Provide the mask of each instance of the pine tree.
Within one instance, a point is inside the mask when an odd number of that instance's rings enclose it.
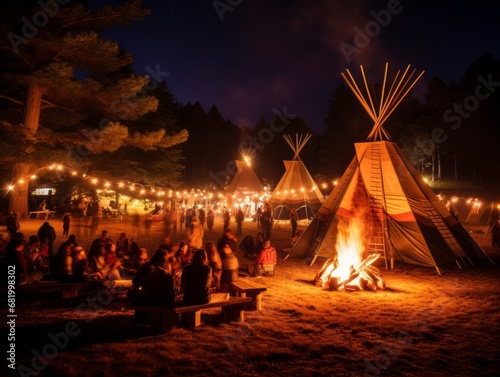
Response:
[[[85,7],[86,2],[73,2],[63,6],[55,2],[41,4],[28,1],[19,1],[5,4],[0,21],[0,29],[6,37],[0,41],[0,67],[3,72],[0,90],[0,107],[9,109],[0,121],[3,136],[1,161],[12,167],[12,176],[17,188],[11,196],[10,210],[27,215],[27,204],[28,176],[31,171],[56,159],[70,165],[88,166],[90,162],[85,159],[95,154],[116,152],[124,146],[146,150],[169,147],[187,139],[186,131],[174,135],[160,129],[153,133],[141,134],[139,129],[132,133],[127,124],[157,109],[158,100],[144,91],[145,85],[149,83],[149,78],[135,75],[131,68],[132,57],[116,43],[102,39],[97,33],[114,25],[127,25],[146,16],[149,11],[143,7],[140,0],[131,0],[115,7],[108,6],[99,10],[90,10]]]

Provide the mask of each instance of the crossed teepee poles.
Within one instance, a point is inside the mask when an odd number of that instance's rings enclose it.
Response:
[[[391,140],[390,136],[385,130],[382,125],[393,112],[425,72],[424,70],[415,78],[413,78],[417,69],[410,70],[410,64],[401,75],[401,70],[398,70],[392,82],[388,91],[386,91],[388,70],[388,62],[385,66],[384,78],[381,90],[380,98],[372,98],[368,85],[363,67],[360,67],[364,85],[364,91],[362,90],[363,86],[359,87],[351,73],[347,68],[346,73],[340,73],[344,79],[370,117],[374,121],[374,125],[366,141]],[[378,99],[378,108],[373,102]]]

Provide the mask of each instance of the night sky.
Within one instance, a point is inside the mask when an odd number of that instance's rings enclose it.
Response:
[[[348,68],[358,75],[360,63],[364,66],[371,81],[381,79],[386,60],[393,69],[405,68],[407,64],[427,72],[414,90],[420,96],[425,90],[425,82],[436,75],[447,81],[458,80],[466,68],[487,51],[500,59],[500,4],[495,1],[392,0],[388,1],[348,0],[289,1],[253,0],[143,0],[143,4],[150,8],[151,14],[143,21],[139,21],[128,27],[118,27],[105,32],[104,37],[117,41],[133,54],[135,69],[141,74],[147,74],[147,66],[169,74],[166,80],[177,99],[182,103],[199,101],[206,110],[215,103],[224,117],[236,124],[254,126],[262,115],[267,121],[273,116],[272,109],[287,106],[287,113],[301,115],[317,134],[322,132],[328,104],[341,79],[340,73]],[[98,0],[97,4],[117,4],[112,0]],[[358,29],[368,34],[368,40],[361,38]],[[216,11],[214,3],[229,9]]]

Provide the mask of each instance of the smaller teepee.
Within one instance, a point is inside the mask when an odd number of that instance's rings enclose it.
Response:
[[[292,160],[284,160],[284,164],[286,170],[283,176],[271,194],[269,201],[273,206],[275,219],[289,219],[290,209],[296,209],[299,219],[312,218],[324,202],[324,197],[311,176],[302,160],[300,159],[299,154],[311,137],[311,134],[301,135],[295,134],[295,143],[290,135],[282,135],[295,154]]]
[[[227,188],[227,191],[229,194],[238,193],[244,194],[249,193],[260,193],[264,191],[263,187],[251,166],[251,164],[247,161],[240,160],[236,160],[237,172],[236,174]]]

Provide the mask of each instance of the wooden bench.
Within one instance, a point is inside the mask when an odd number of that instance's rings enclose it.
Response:
[[[79,291],[83,288],[91,288],[92,284],[88,282],[76,283],[63,283],[55,281],[38,281],[28,284],[18,285],[15,287],[16,293],[23,294],[35,295],[39,296],[48,293],[57,292],[61,292],[62,298],[71,298],[78,297]]]
[[[251,297],[251,302],[247,305],[245,309],[250,310],[255,310],[262,311],[262,292],[268,291],[266,287],[260,284],[256,280],[249,278],[244,278],[236,281],[231,284],[231,290],[235,293],[237,297]]]
[[[177,327],[181,325],[189,327],[197,327],[201,325],[201,310],[220,307],[221,308],[224,322],[237,321],[244,321],[244,308],[245,304],[251,301],[251,298],[239,297],[230,297],[224,294],[224,297],[219,297],[205,304],[189,306],[182,306],[171,308],[167,308],[148,306],[143,306],[133,305],[132,308],[136,311],[140,311],[149,313],[149,319],[151,328],[156,331],[165,332],[170,331],[173,327]]]

